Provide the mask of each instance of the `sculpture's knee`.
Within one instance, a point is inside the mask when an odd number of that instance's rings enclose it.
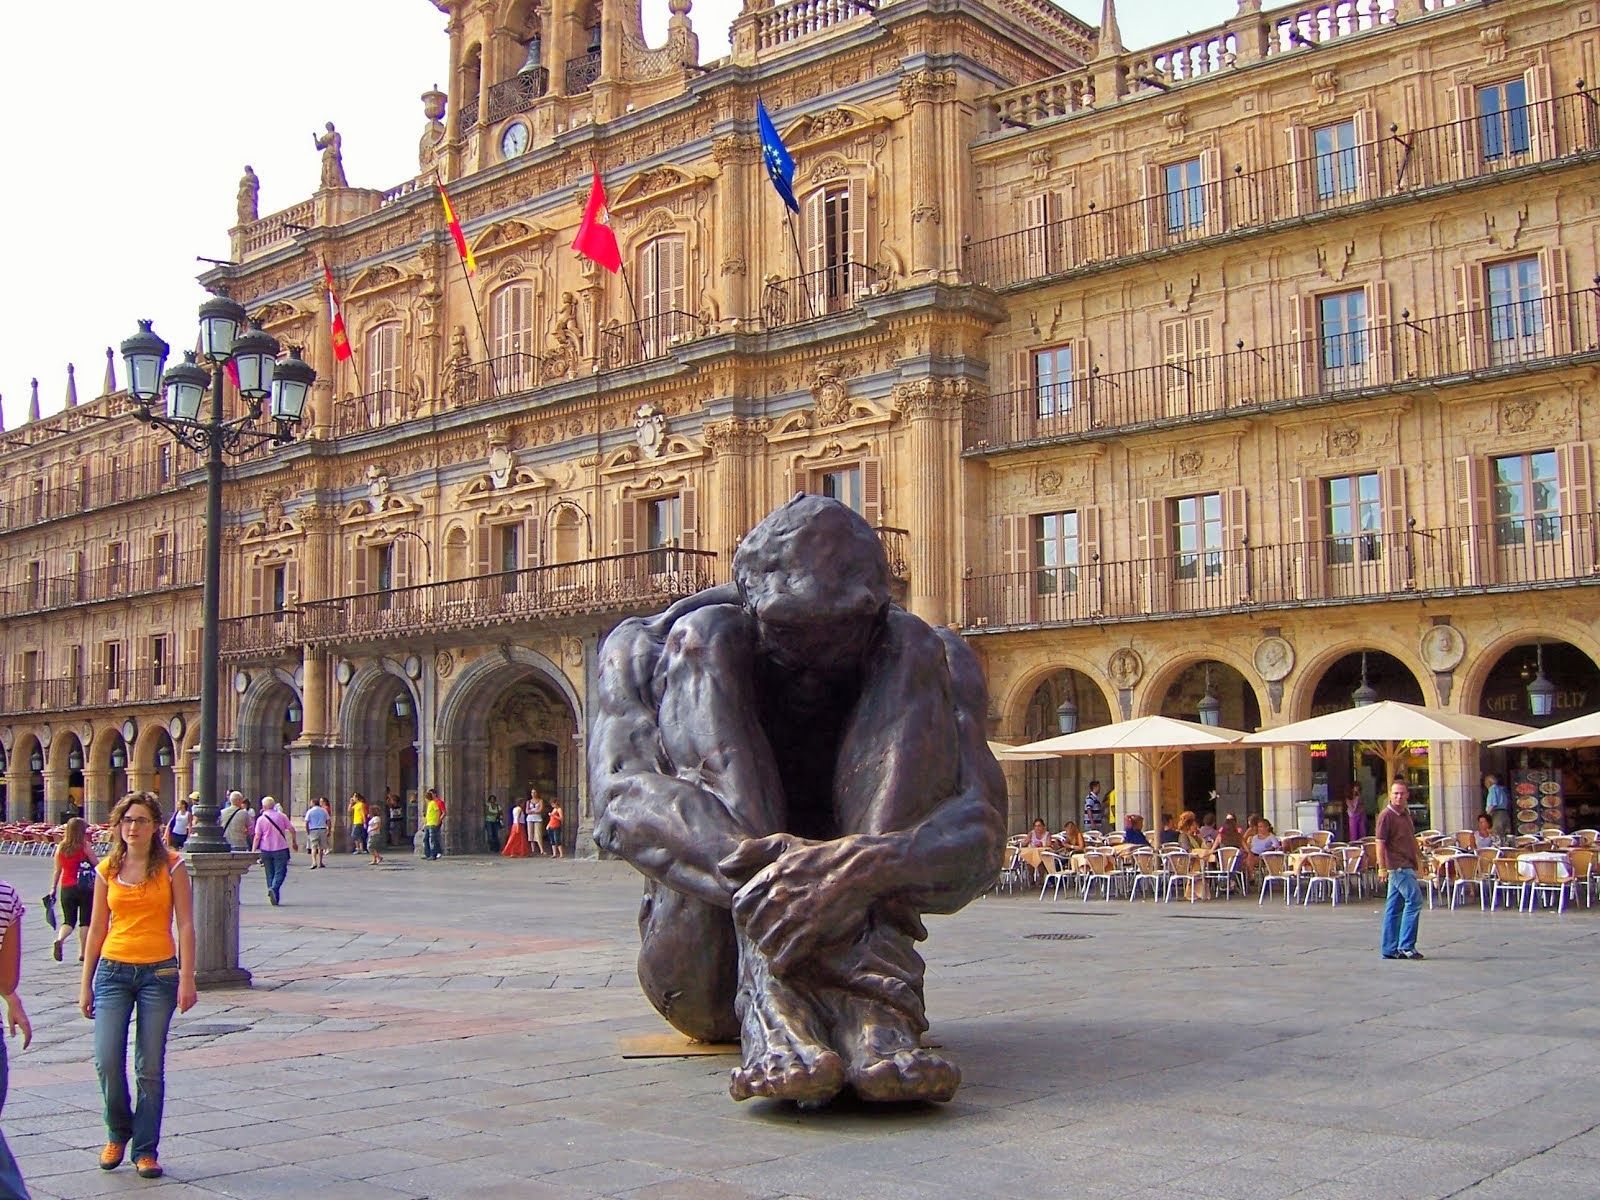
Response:
[[[750,643],[748,624],[741,613],[724,605],[694,611],[676,621],[666,639],[663,651],[663,661],[669,675],[718,670],[748,658]]]
[[[641,948],[638,969],[641,985],[648,999],[672,1026],[691,1038],[706,1042],[737,1041],[740,1027],[733,1007],[737,978],[737,951],[731,914],[650,881],[640,907]]]

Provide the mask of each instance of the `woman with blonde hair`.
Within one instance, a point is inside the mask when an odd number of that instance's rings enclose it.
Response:
[[[137,1171],[142,1178],[159,1178],[163,1173],[158,1154],[164,1097],[164,1062],[168,1032],[174,1011],[186,1012],[197,1002],[191,882],[181,854],[168,850],[161,835],[162,815],[158,798],[149,791],[128,793],[111,812],[112,849],[97,868],[93,912],[79,994],[79,1008],[85,1018],[94,1020],[94,1057],[103,1097],[108,1139],[98,1158],[101,1169],[110,1171],[122,1164],[130,1142]],[[128,1033],[137,1011],[135,1045],[136,1105],[130,1101],[126,1070]]]
[[[58,897],[62,909],[52,949],[52,956],[56,962],[62,962],[63,945],[76,927],[79,937],[79,962],[84,960],[94,892],[97,861],[88,843],[86,822],[81,817],[73,817],[64,825],[63,837],[55,856],[55,866],[50,893]]]

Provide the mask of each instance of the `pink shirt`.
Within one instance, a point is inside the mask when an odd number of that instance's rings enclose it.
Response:
[[[288,836],[293,827],[290,819],[277,809],[263,810],[256,821],[254,834],[256,849],[263,851],[274,851],[288,849],[290,840]]]

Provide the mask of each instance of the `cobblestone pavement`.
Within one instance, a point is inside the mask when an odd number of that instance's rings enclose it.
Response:
[[[663,1031],[632,977],[638,880],[619,863],[410,858],[375,868],[347,855],[317,876],[297,858],[279,909],[267,906],[257,870],[245,878],[243,959],[257,986],[209,994],[175,1022],[169,1054],[162,1182],[95,1168],[103,1133],[87,1023],[75,1014],[76,965],[51,963],[37,900],[49,879],[48,859],[0,858],[0,872],[30,900],[22,991],[38,1030],[31,1050],[13,1053],[4,1130],[39,1200],[157,1192],[163,1197],[533,1200],[598,1196],[661,1200],[994,1196],[1344,1200],[1431,1198],[1590,1200],[1600,1193],[1600,1078],[1587,1057],[1600,1020],[1594,986],[1600,913],[1425,912],[1421,964],[1379,959],[1375,904],[1290,909],[1277,899],[1166,905],[989,898],[930,924],[928,997],[935,1037],[962,1066],[967,1080],[952,1105],[907,1110],[841,1106],[819,1114],[727,1098],[728,1058],[623,1059],[622,1040]]]

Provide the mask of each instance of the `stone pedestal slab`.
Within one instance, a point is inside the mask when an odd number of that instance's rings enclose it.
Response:
[[[223,853],[185,854],[185,859],[193,884],[197,954],[195,983],[202,989],[250,986],[251,974],[239,966],[240,926],[240,880],[257,859],[249,852]]]

